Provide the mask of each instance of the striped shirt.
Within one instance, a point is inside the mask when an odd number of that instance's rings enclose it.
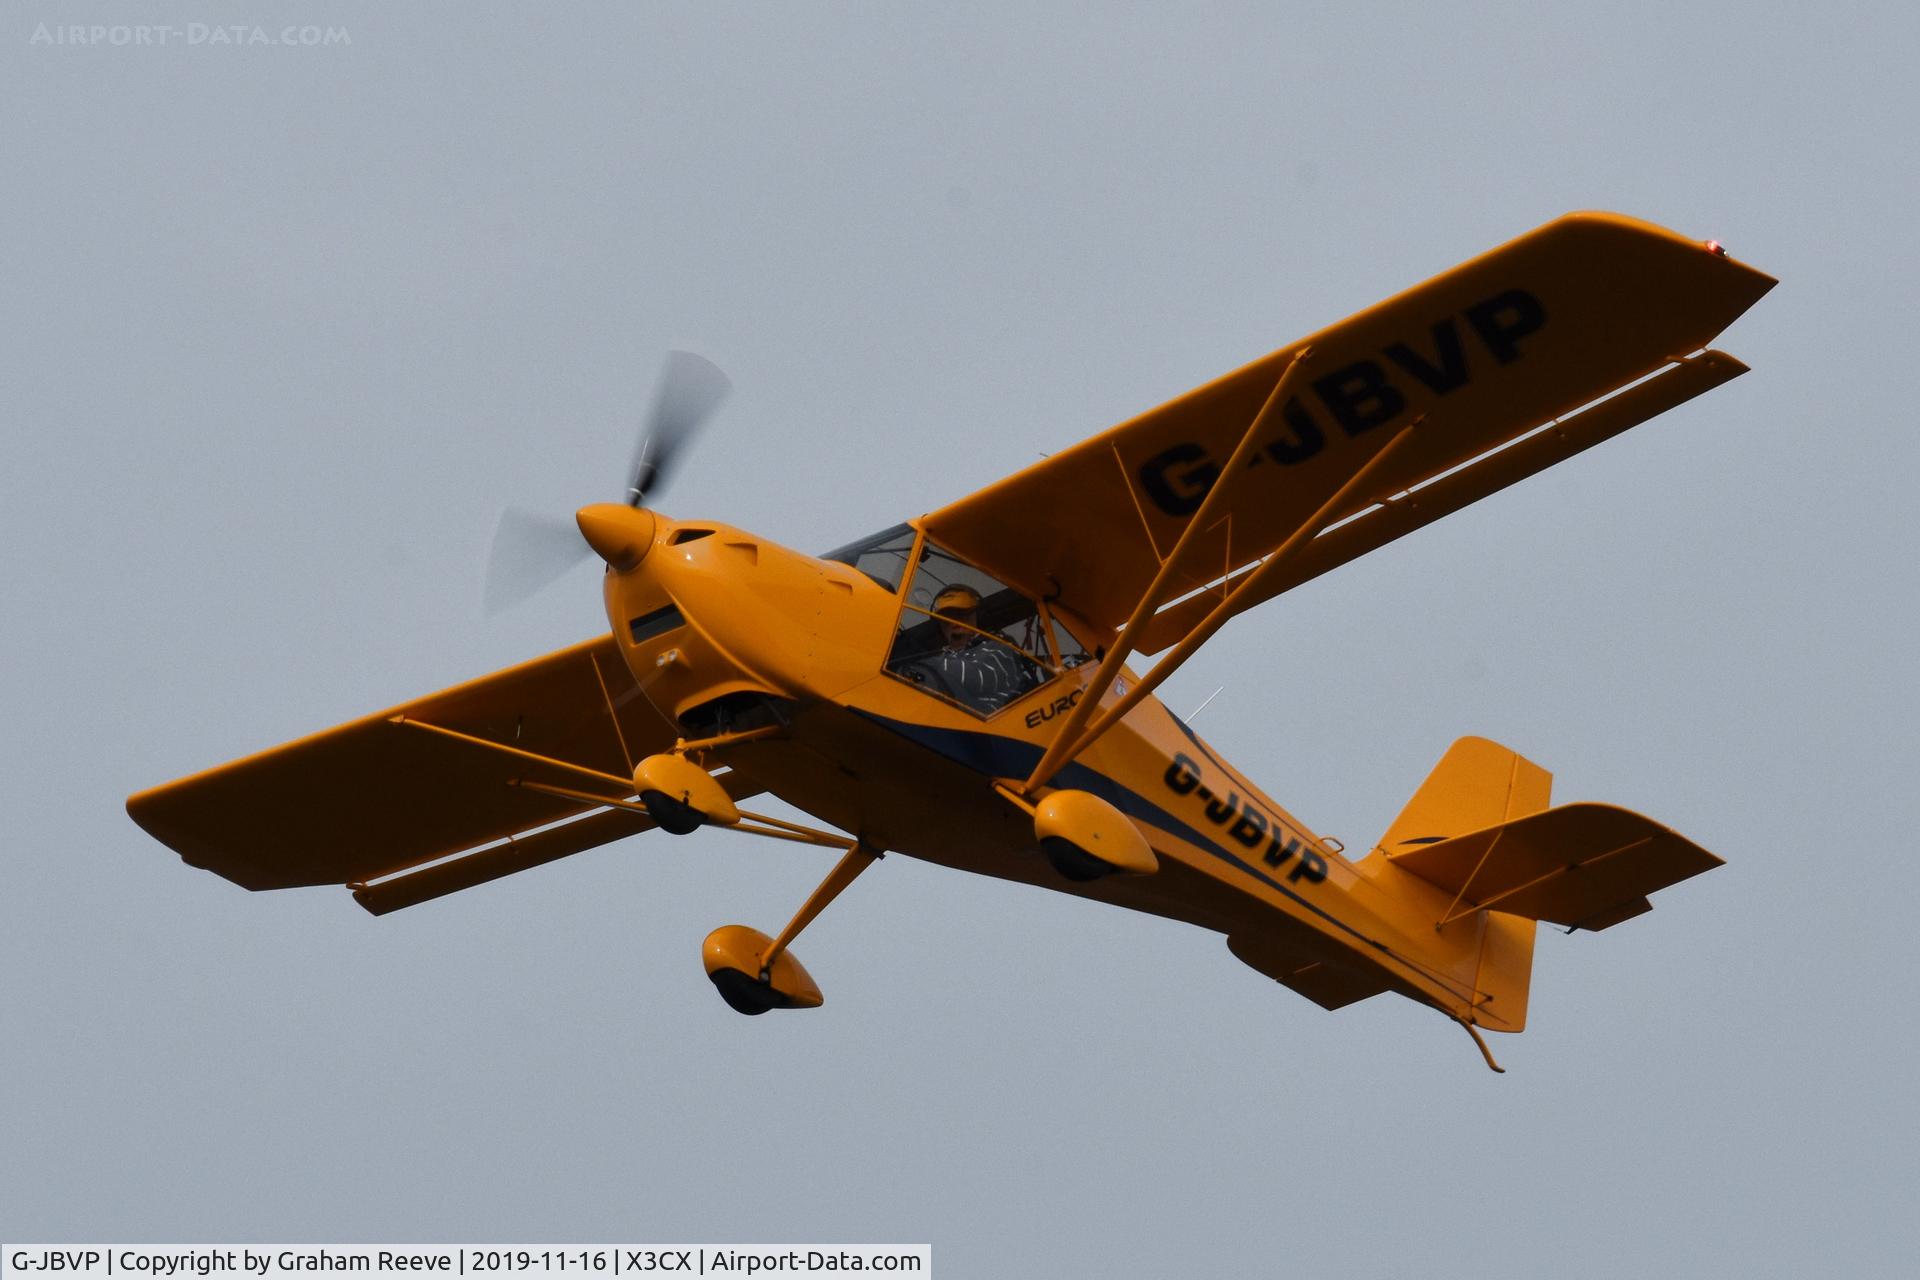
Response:
[[[961,649],[943,648],[906,664],[902,674],[979,712],[991,714],[1038,685],[1037,673],[1030,661],[1001,645],[978,639]]]

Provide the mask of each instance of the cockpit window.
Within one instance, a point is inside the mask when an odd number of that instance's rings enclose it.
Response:
[[[916,538],[916,532],[907,524],[900,525],[826,553],[822,559],[849,565],[891,592],[896,592],[907,577],[908,563]]]
[[[982,716],[991,715],[1047,681],[1060,670],[1040,610],[1033,601],[980,570],[929,544],[921,553],[901,614],[887,671]]]
[[[1051,615],[1052,631],[1054,638],[1056,664],[1064,669],[1092,661],[1093,657],[1066,626],[1056,612],[1050,608],[1047,612]]]

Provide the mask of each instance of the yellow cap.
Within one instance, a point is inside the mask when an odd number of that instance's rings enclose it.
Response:
[[[981,595],[973,588],[960,583],[943,588],[934,599],[933,608],[934,613],[971,611],[977,609],[981,602]]]

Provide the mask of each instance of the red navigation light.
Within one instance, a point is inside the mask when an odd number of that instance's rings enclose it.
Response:
[[[1718,256],[1727,257],[1727,250],[1717,239],[1709,239],[1704,242],[1705,248],[1712,253]]]

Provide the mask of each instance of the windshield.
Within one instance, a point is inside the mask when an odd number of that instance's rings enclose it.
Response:
[[[907,567],[916,536],[910,525],[904,523],[826,553],[819,558],[845,564],[854,568],[891,592],[896,592],[907,575]]]

